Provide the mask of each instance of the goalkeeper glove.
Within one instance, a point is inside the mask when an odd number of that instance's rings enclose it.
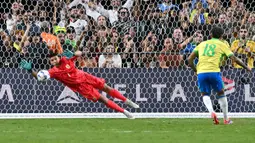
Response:
[[[29,62],[23,59],[20,63],[20,67],[30,72],[32,72],[32,64],[29,60]]]
[[[67,57],[68,59],[74,56],[74,53],[71,51],[67,49],[65,50],[64,51],[61,55]]]

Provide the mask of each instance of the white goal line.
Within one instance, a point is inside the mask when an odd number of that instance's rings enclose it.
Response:
[[[126,118],[123,114],[119,113],[0,113],[0,119],[35,119],[52,118],[50,119],[59,118]],[[134,118],[210,118],[210,114],[208,113],[134,113],[132,114],[136,117]],[[229,113],[229,116],[232,118],[255,118],[255,113]],[[221,118],[222,118],[222,113],[217,113],[218,117]]]

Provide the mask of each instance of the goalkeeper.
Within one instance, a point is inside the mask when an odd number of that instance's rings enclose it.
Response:
[[[244,68],[249,71],[251,71],[251,69],[243,63],[240,59],[233,55],[228,45],[220,40],[218,39],[221,39],[223,34],[223,29],[218,27],[214,27],[211,31],[211,33],[212,39],[206,41],[201,43],[194,49],[192,54],[189,56],[188,60],[189,64],[194,71],[197,72],[199,90],[201,91],[203,97],[203,101],[208,110],[211,114],[211,115],[214,120],[214,124],[219,124],[219,121],[213,109],[210,97],[209,97],[211,93],[211,89],[213,89],[218,93],[217,98],[224,115],[224,124],[231,124],[232,122],[228,117],[228,104],[226,96],[224,94],[224,87],[220,71],[220,63],[223,56],[227,56],[228,57]],[[199,60],[199,61],[196,68],[193,61],[197,56]]]
[[[84,55],[86,53],[84,53],[80,51],[76,51],[73,57],[73,53],[67,50],[61,55],[65,55],[63,57],[51,51],[50,50],[49,56],[50,64],[54,66],[54,67],[48,70],[50,77],[55,79],[61,82],[68,87],[74,91],[79,93],[84,97],[95,102],[99,101],[103,103],[108,107],[124,114],[127,118],[132,119],[134,119],[133,115],[129,112],[125,110],[112,101],[106,97],[101,95],[97,90],[101,90],[113,97],[119,99],[128,105],[134,108],[139,108],[139,106],[130,100],[125,97],[118,91],[110,87],[106,84],[104,79],[96,77],[83,71],[76,68],[74,63],[77,57]],[[27,60],[22,60],[20,64],[21,68],[28,70],[33,76],[33,77],[37,78],[37,72],[32,69],[31,63],[26,61]],[[67,58],[65,57],[69,57],[69,59]]]

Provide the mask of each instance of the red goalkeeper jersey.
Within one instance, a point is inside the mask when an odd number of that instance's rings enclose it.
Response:
[[[50,77],[55,79],[61,82],[67,86],[73,89],[74,89],[81,83],[86,82],[86,73],[83,71],[76,68],[75,65],[74,61],[75,61],[77,57],[76,58],[75,56],[70,59],[66,59],[66,57],[62,57],[60,60],[60,66],[57,67],[55,66],[49,70]]]

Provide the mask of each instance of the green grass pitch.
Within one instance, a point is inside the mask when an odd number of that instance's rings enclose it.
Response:
[[[0,143],[255,143],[255,119],[233,119],[234,124],[230,125],[222,125],[222,121],[220,125],[213,125],[211,119],[137,119],[133,120],[123,119],[23,119],[19,120],[0,120]]]

